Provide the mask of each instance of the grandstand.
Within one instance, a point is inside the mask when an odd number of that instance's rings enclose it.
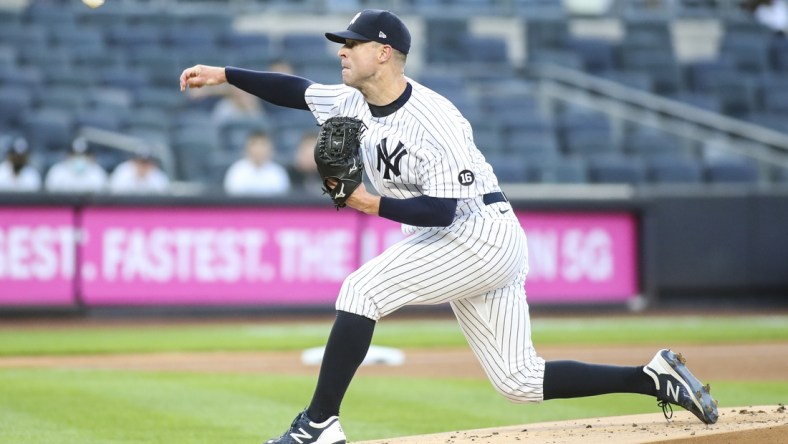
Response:
[[[352,11],[367,7],[389,8],[404,16],[415,32],[410,76],[451,99],[474,125],[476,141],[504,183],[626,184],[630,185],[743,183],[750,184],[788,183],[788,40],[755,22],[732,1],[647,1],[585,2],[534,0],[310,0],[152,1],[112,0],[94,11],[75,1],[33,1],[19,7],[13,1],[0,8],[0,138],[25,134],[32,147],[36,164],[42,172],[60,158],[77,134],[85,134],[98,148],[98,160],[109,171],[133,153],[135,137],[153,143],[172,178],[208,191],[218,187],[223,169],[240,150],[243,133],[264,126],[279,139],[284,163],[298,133],[315,125],[309,114],[268,107],[261,120],[212,123],[209,113],[219,97],[180,94],[176,80],[183,69],[196,63],[266,69],[275,61],[287,61],[297,74],[322,82],[339,82],[336,48],[315,31],[314,23],[344,24]]]

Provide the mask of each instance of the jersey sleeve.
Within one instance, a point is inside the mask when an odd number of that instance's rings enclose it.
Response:
[[[439,140],[430,137],[424,141],[425,152],[421,157],[420,180],[422,184],[424,194],[435,197],[464,199],[478,196],[490,191],[495,180],[489,167],[473,144],[472,139],[467,133],[471,129],[463,125],[456,125],[456,130],[443,135]]]
[[[309,109],[313,114],[317,120],[318,124],[322,125],[329,117],[337,114],[340,104],[353,94],[356,90],[343,84],[333,85],[327,85],[315,83],[308,87],[305,93],[305,100]]]

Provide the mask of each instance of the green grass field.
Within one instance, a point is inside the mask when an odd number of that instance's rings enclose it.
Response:
[[[43,369],[0,369],[0,443],[56,443],[60,444],[115,443],[255,443],[282,432],[292,418],[308,402],[315,384],[314,377],[248,374]],[[536,405],[515,405],[501,398],[485,380],[364,377],[356,378],[343,405],[343,425],[352,441],[398,436],[554,420],[660,411],[652,398],[627,395],[614,395],[572,400],[556,400]],[[172,326],[60,328],[54,329],[0,327],[0,356],[27,355],[229,350],[287,350],[322,345],[331,325],[325,322],[296,325],[258,323]],[[690,317],[555,319],[535,319],[533,336],[536,344],[713,344],[739,342],[788,342],[788,316],[745,316],[716,318]],[[454,321],[382,321],[376,333],[375,344],[404,347],[466,347],[465,343]],[[784,382],[756,382],[714,381],[714,393],[722,406],[774,404],[788,400],[788,374]]]

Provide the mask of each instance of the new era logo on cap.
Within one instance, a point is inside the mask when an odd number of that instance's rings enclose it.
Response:
[[[409,52],[411,41],[410,33],[404,23],[394,14],[386,10],[368,9],[362,11],[355,15],[348,26],[347,30],[338,32],[325,34],[328,39],[335,42],[344,44],[347,39],[362,41],[375,41],[388,45],[405,54]]]

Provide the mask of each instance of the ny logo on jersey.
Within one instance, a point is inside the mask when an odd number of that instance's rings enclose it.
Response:
[[[407,154],[407,153],[402,142],[398,142],[396,146],[391,151],[387,151],[387,140],[385,137],[377,146],[377,170],[383,173],[383,178],[389,180],[391,179],[391,173],[398,177],[402,174],[401,173],[399,165],[402,157]],[[381,169],[382,166],[381,163],[385,169]]]

